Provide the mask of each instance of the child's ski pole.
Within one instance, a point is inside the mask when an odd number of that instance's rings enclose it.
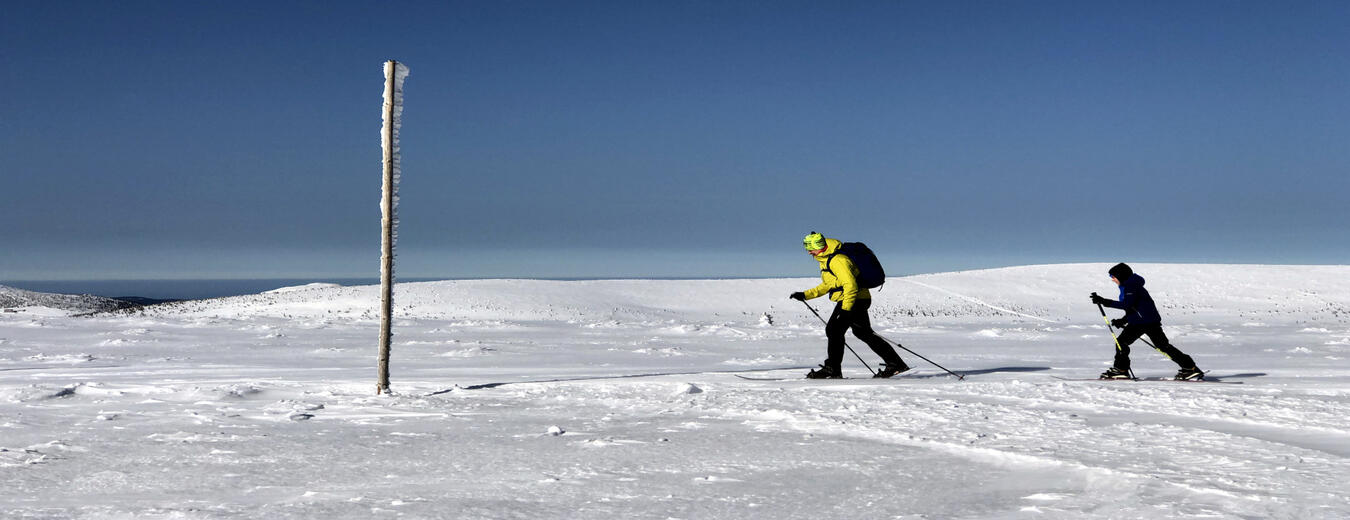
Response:
[[[1140,337],[1139,340],[1160,353],[1169,360],[1173,359],[1168,354],[1157,347],[1147,339]],[[1105,314],[1101,304],[1098,303],[1099,311],[1106,320],[1106,314]],[[1116,344],[1119,351],[1120,348],[1119,339],[1116,339]],[[1108,319],[1107,318],[1108,329],[1113,330]],[[1115,339],[1114,332],[1113,334],[1113,339]],[[1091,294],[1096,295],[1096,292]]]
[[[1097,305],[1100,313],[1104,320],[1112,337],[1118,351],[1123,350],[1118,338],[1114,333],[1114,329],[1109,319],[1104,310],[1102,304],[1098,303]],[[1130,372],[1130,376],[1132,379],[1136,379],[1131,367]],[[1091,296],[1098,297],[1097,293],[1093,292]]]

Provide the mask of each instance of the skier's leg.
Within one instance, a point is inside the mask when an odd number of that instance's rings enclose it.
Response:
[[[1196,366],[1194,360],[1171,344],[1162,329],[1161,324],[1149,326],[1151,327],[1145,331],[1152,341],[1156,349],[1183,368],[1193,368]]]
[[[1117,339],[1118,347],[1114,359],[1113,366],[1119,370],[1128,372],[1130,368],[1130,361],[1129,357],[1130,349],[1130,345],[1138,339],[1144,333],[1144,327],[1136,325],[1127,325],[1121,332]]]
[[[904,363],[894,348],[887,342],[876,334],[870,324],[868,313],[871,303],[871,299],[860,299],[855,302],[852,313],[853,317],[852,330],[853,334],[868,345],[889,367],[902,367]]]
[[[845,334],[850,326],[850,320],[844,316],[841,304],[837,304],[826,325],[827,343],[827,359],[824,365],[833,369],[836,373],[840,373],[841,366],[845,344]]]

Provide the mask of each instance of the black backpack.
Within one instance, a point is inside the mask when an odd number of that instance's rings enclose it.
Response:
[[[857,282],[861,288],[870,289],[877,288],[885,284],[885,272],[875,254],[864,244],[860,242],[846,242],[841,244],[840,248],[827,259],[824,271],[834,274],[829,265],[835,255],[842,254],[850,259],[858,269]]]

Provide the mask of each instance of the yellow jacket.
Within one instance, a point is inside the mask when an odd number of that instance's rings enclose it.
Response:
[[[859,286],[856,279],[859,271],[853,262],[846,255],[836,254],[843,243],[839,239],[827,238],[825,251],[815,257],[820,264],[822,283],[815,287],[804,292],[807,299],[813,299],[828,294],[832,301],[841,302],[843,311],[851,311],[857,299],[870,299],[870,292],[866,289]]]

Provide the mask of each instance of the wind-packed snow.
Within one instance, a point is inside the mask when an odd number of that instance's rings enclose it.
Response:
[[[453,281],[399,284],[390,395],[375,395],[379,287],[307,286],[249,296],[177,303],[87,317],[41,307],[16,307],[0,316],[0,518],[1252,518],[1331,519],[1350,517],[1350,267],[1179,265],[1134,265],[1159,303],[1170,338],[1221,383],[1064,381],[1055,377],[1092,378],[1109,365],[1114,346],[1088,292],[1116,295],[1103,264],[1039,266],[894,278],[876,296],[872,321],[880,333],[967,377],[962,382],[903,350],[903,358],[918,369],[894,380],[876,381],[847,353],[844,381],[807,381],[799,378],[825,356],[822,324],[788,293],[815,285],[816,279],[673,281]],[[1169,377],[1178,367],[1139,342],[1132,357],[1139,376]],[[874,368],[879,360],[859,341],[849,342]]]

